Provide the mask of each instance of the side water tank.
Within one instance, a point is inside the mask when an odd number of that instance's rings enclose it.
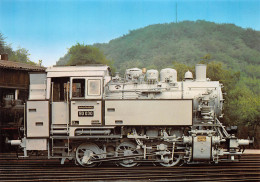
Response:
[[[156,70],[150,69],[152,70],[147,70],[146,75],[147,81],[150,82],[157,82],[158,80],[158,71]]]
[[[162,69],[160,72],[160,81],[163,82],[177,82],[177,71],[175,69],[169,68],[164,68],[166,69]]]

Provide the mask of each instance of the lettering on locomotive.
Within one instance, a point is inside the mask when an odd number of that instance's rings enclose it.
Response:
[[[78,111],[78,116],[81,117],[93,117],[94,115],[94,111]]]

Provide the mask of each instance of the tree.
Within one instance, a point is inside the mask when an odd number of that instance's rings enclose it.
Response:
[[[56,65],[67,65],[70,59],[70,54],[66,53],[68,54],[66,54],[62,57],[60,57],[58,61],[57,60]]]
[[[68,52],[63,58],[68,58],[69,60],[67,64],[68,65],[79,65],[96,64],[100,64],[109,65],[112,70],[112,73],[116,72],[115,71],[115,69],[113,65],[113,61],[107,59],[101,51],[96,47],[86,45],[77,43],[77,44],[71,47]]]
[[[13,54],[9,55],[9,60],[18,62],[27,63],[32,63],[29,58],[29,51],[24,48],[20,48],[20,46],[16,51],[12,51],[12,53]]]
[[[230,111],[228,114],[229,118],[232,119],[232,122],[237,124],[244,125],[260,125],[259,121],[260,117],[260,97],[258,97],[249,89],[246,86],[238,84],[238,86],[230,92],[228,107]]]
[[[259,131],[260,123],[260,96],[255,94],[248,88],[244,85],[238,84],[235,88],[231,90],[227,99],[227,101],[225,105],[225,122],[234,125],[238,125],[240,129],[238,135],[243,137],[250,136],[254,136],[255,140],[254,144],[256,147],[260,145],[260,139],[257,130]]]
[[[0,34],[0,54],[4,54],[2,53],[8,54],[8,60],[12,61],[25,63],[30,64],[35,64],[34,62],[30,61],[29,57],[30,55],[28,50],[24,48],[18,47],[18,48],[15,52],[13,49],[11,46],[12,45],[6,45],[6,42],[3,40],[5,39],[1,33]]]
[[[71,65],[78,65],[95,64],[110,64],[110,61],[106,59],[106,58],[102,52],[97,48],[95,47],[77,43],[77,44],[73,46],[69,49],[68,53],[70,56],[69,62],[66,64]]]
[[[177,72],[177,78],[179,81],[184,80],[184,76],[187,71],[193,72],[192,73],[194,78],[195,74],[195,71],[194,66],[188,66],[188,65],[177,62],[173,62],[173,67]]]
[[[223,64],[220,62],[219,62],[214,61],[207,64],[207,78],[209,78],[213,81],[220,81],[224,86],[224,92],[228,92],[235,87],[235,85],[239,82],[240,78],[240,72],[236,72],[229,70],[224,69]]]
[[[201,59],[200,63],[205,64],[209,63],[209,62],[211,59],[211,55],[209,54],[204,55],[202,58],[201,56],[202,61]]]
[[[3,54],[4,52],[5,43],[3,35],[0,33],[0,54]]]

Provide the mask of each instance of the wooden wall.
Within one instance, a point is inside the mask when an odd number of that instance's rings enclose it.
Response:
[[[28,71],[19,70],[3,69],[0,68],[0,87],[5,88],[11,88],[24,89],[28,89],[29,87],[29,76]]]

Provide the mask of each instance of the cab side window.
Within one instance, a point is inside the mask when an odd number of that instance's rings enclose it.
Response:
[[[83,97],[84,99],[85,95],[85,79],[73,79],[72,90],[72,97],[80,98]]]
[[[89,79],[88,82],[88,96],[100,96],[101,92],[101,80],[99,79]]]

